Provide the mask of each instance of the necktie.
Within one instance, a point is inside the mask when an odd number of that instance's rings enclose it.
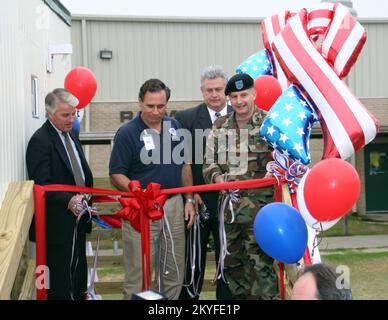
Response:
[[[214,121],[216,121],[220,116],[221,118],[221,113],[219,112],[215,112],[215,116]]]
[[[66,148],[70,158],[71,164],[73,171],[74,178],[77,186],[85,186],[85,184],[84,180],[82,176],[81,169],[77,160],[72,146],[70,140],[70,138],[67,132],[62,132],[63,135],[65,139],[65,142]]]

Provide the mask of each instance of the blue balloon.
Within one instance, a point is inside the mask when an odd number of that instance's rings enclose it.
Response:
[[[254,226],[254,233],[256,241],[265,253],[278,261],[289,264],[298,262],[303,256],[307,246],[308,234],[306,224],[302,217],[296,209],[284,203],[275,202],[267,205],[262,208],[255,217]]]
[[[283,92],[269,112],[264,120],[259,133],[262,138],[274,149],[278,150],[288,157],[295,161],[300,160],[304,165],[308,165],[311,161],[309,145],[311,130],[314,125],[318,120],[318,117],[308,101],[300,90],[295,85],[291,85],[287,90]]]
[[[75,129],[79,134],[80,132],[80,123],[78,118],[77,115],[74,119],[73,125],[73,129]]]
[[[254,79],[255,79],[262,75],[274,75],[273,68],[269,54],[267,50],[264,49],[250,56],[241,63],[236,69],[236,73],[244,73],[250,75]]]

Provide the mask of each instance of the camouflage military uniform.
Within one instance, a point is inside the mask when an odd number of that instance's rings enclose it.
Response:
[[[263,252],[255,241],[252,232],[254,219],[259,209],[274,200],[274,191],[272,186],[267,188],[241,190],[239,201],[233,205],[234,211],[234,222],[230,224],[231,218],[231,213],[229,209],[225,210],[224,216],[228,250],[230,254],[225,259],[225,267],[224,272],[226,279],[229,283],[229,289],[234,299],[278,299],[278,282],[276,273],[273,267],[273,260]],[[203,168],[203,172],[206,183],[213,183],[216,176],[227,172],[227,181],[234,181],[263,178],[266,173],[266,163],[272,159],[266,143],[259,136],[259,130],[265,114],[257,110],[253,115],[251,121],[243,128],[239,129],[233,112],[228,116],[221,117],[215,123],[208,139],[207,151]],[[224,138],[227,132],[232,133],[237,132],[234,137],[235,144],[226,143]],[[211,161],[214,154],[214,163],[207,163]],[[245,161],[243,154],[245,150]]]

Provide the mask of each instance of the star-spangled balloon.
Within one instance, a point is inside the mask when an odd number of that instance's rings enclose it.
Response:
[[[273,67],[267,50],[264,49],[252,55],[243,61],[236,69],[236,73],[244,73],[250,75],[254,79],[255,79],[262,75],[273,75]]]
[[[269,112],[264,120],[259,132],[260,136],[267,142],[270,147],[278,150],[295,161],[300,160],[304,165],[308,165],[311,161],[309,146],[309,141],[312,127],[317,122],[318,117],[308,101],[301,92],[295,85],[291,85],[288,89],[283,92]]]

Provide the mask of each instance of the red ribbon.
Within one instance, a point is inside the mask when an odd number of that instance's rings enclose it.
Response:
[[[104,221],[109,217],[113,221],[116,217],[128,219],[133,227],[141,232],[142,240],[143,288],[150,284],[150,265],[149,261],[150,243],[149,219],[156,220],[163,218],[163,207],[168,195],[184,193],[210,191],[234,189],[246,189],[261,188],[273,185],[277,183],[276,178],[269,178],[265,179],[256,179],[221,183],[168,189],[160,190],[160,185],[155,183],[150,183],[144,191],[138,181],[132,181],[129,185],[130,192],[116,191],[107,189],[91,188],[68,185],[58,185],[60,184],[42,186],[34,184],[35,219],[36,235],[36,266],[46,265],[45,212],[45,193],[51,191],[61,191],[102,195],[113,195],[126,196],[119,199],[124,208],[115,216],[105,216]],[[46,289],[37,287],[37,300],[47,300],[47,294]],[[97,197],[96,202],[108,202],[117,201],[112,198],[102,197]],[[279,197],[281,188],[276,188],[276,201],[279,201]]]
[[[284,264],[282,262],[278,262],[279,271],[280,291],[280,299],[283,300],[285,299],[285,292],[284,275]]]
[[[151,276],[150,275],[150,231],[149,220],[155,221],[163,218],[164,213],[163,206],[167,198],[167,195],[161,195],[160,190],[160,185],[155,183],[150,183],[145,191],[142,189],[140,183],[137,181],[131,181],[128,186],[134,197],[132,198],[120,198],[119,201],[123,208],[118,212],[118,216],[124,219],[129,220],[134,229],[135,229],[141,233],[142,259],[142,270],[143,274],[142,285],[142,290],[149,289]]]

